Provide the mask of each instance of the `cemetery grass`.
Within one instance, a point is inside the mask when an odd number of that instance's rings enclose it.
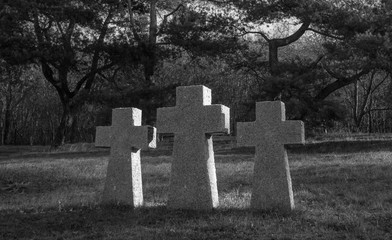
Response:
[[[212,212],[170,211],[165,208],[170,172],[170,156],[151,157],[143,156],[142,163],[145,207],[134,210],[122,206],[114,207],[99,205],[103,188],[108,156],[66,156],[18,158],[0,161],[0,239],[392,239],[392,151],[374,151],[345,154],[289,154],[296,208],[292,213],[268,212],[252,212],[249,208],[251,192],[251,177],[253,165],[253,156],[249,154],[216,156],[216,162],[220,203],[220,207]]]

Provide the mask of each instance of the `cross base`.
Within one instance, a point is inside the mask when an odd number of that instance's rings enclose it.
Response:
[[[140,149],[134,149],[134,152],[127,156],[113,154],[109,162],[107,170],[107,177],[104,189],[103,198],[102,200],[103,204],[126,205],[133,207],[139,207],[143,205],[142,175],[141,174]]]
[[[168,208],[173,209],[200,210],[209,210],[218,206],[219,203],[214,158],[212,136],[210,135],[198,134],[195,136],[176,135],[174,141],[173,158],[171,178],[168,202],[167,204]]]
[[[263,153],[259,150],[256,155],[254,170],[252,195],[251,200],[251,208],[255,210],[268,210],[277,209],[281,211],[286,211],[288,212],[294,209],[294,201],[289,168],[287,153],[285,149],[277,149],[277,147],[270,146],[264,150]]]

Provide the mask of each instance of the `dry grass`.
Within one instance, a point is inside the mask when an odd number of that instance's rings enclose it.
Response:
[[[392,239],[392,153],[385,151],[348,154],[294,154],[289,156],[296,204],[296,209],[293,213],[285,215],[275,212],[254,213],[248,209],[251,195],[251,176],[253,165],[252,155],[234,155],[216,156],[220,207],[212,212],[170,211],[165,208],[170,172],[170,157],[144,157],[142,161],[145,203],[146,207],[135,210],[122,207],[112,208],[104,208],[99,205],[108,158],[79,156],[13,159],[0,162],[0,239]]]

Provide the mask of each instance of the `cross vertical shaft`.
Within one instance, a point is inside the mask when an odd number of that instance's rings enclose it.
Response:
[[[97,127],[96,138],[96,146],[111,147],[106,179],[103,196],[103,203],[108,204],[116,204],[129,205],[133,207],[137,207],[143,205],[142,177],[141,174],[140,149],[152,148],[156,148],[156,129],[149,126],[141,126],[141,110],[134,108],[119,108],[112,111],[112,126],[104,127]]]
[[[251,202],[251,207],[258,210],[264,210],[276,208],[286,211],[294,209],[294,201],[287,152],[284,146],[286,144],[304,143],[304,127],[302,121],[285,121],[285,108],[283,103],[279,101],[273,102],[260,102],[256,103],[256,121],[248,123],[238,123],[237,128],[237,144],[240,146],[254,146],[256,149],[253,182],[253,188]]]
[[[174,133],[173,156],[171,176],[168,201],[168,208],[182,209],[207,210],[218,206],[218,195],[212,137],[212,133],[229,133],[229,109],[221,105],[211,105],[211,90],[203,86],[189,86],[176,88],[176,106],[168,108],[160,108],[157,112],[157,128],[159,133]]]

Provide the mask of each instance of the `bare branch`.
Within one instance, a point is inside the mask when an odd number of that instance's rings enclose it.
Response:
[[[151,46],[155,46],[156,44],[158,28],[157,23],[157,13],[156,6],[157,0],[151,0],[150,5],[150,19],[149,38],[149,43]]]
[[[65,35],[65,34],[61,25],[57,20],[56,22],[57,28],[58,28],[63,38]]]
[[[331,76],[336,79],[342,79],[345,77],[338,74],[333,72],[328,68],[324,66],[323,65],[323,69]]]
[[[333,92],[343,87],[358,81],[359,78],[367,74],[372,70],[371,67],[365,67],[362,71],[349,77],[343,77],[331,72],[327,69],[325,69],[331,76],[337,79],[337,80],[329,84],[319,92],[315,98],[318,101],[323,100],[327,97]]]
[[[373,70],[371,74],[370,79],[367,90],[365,92],[363,101],[360,107],[361,107],[361,110],[362,114],[360,114],[360,118],[363,118],[364,114],[365,115],[364,111],[367,105],[368,105],[368,101],[369,97],[371,98],[370,94],[371,96],[372,91],[371,91],[374,79],[375,73],[376,75],[376,70]]]
[[[72,35],[74,31],[76,22],[75,21],[74,19],[71,19],[66,32],[67,41],[70,42],[71,42]]]
[[[271,39],[270,42],[273,42],[276,47],[281,47],[286,46],[298,40],[307,30],[310,25],[310,20],[305,20],[307,21],[304,21],[299,29],[295,32],[289,36],[284,38]]]
[[[108,14],[103,24],[99,38],[98,37],[96,48],[93,56],[90,73],[94,73],[89,79],[85,79],[87,80],[85,87],[85,89],[90,89],[91,86],[93,82],[96,70],[97,70],[98,66],[99,57],[102,45],[103,45],[104,41],[108,28],[109,23],[113,15],[113,9],[110,9]],[[77,89],[76,87],[75,91]],[[76,91],[72,92],[75,93],[75,92]]]
[[[78,92],[86,81],[92,78],[97,74],[105,70],[109,69],[114,66],[115,66],[115,63],[112,62],[112,63],[102,66],[92,71],[87,74],[81,79],[80,79],[75,88],[73,92],[71,93],[74,95]]]
[[[324,32],[311,28],[307,28],[307,30],[311,31],[318,34],[328,37],[339,40],[343,40],[346,38],[337,36]]]
[[[386,76],[382,79],[384,80],[382,80],[377,84],[375,85],[372,91],[373,94],[381,84],[382,85],[386,80],[390,74],[391,73],[386,73]]]
[[[173,11],[165,15],[164,14],[163,21],[163,26],[167,24],[167,18],[174,14],[175,13],[181,8],[184,7],[182,8],[186,7],[182,4],[179,4]]]
[[[248,34],[258,34],[262,36],[264,40],[265,39],[268,43],[270,40],[266,34],[262,32],[254,31],[244,31],[246,32],[242,32],[244,33],[240,35],[242,37]]]

